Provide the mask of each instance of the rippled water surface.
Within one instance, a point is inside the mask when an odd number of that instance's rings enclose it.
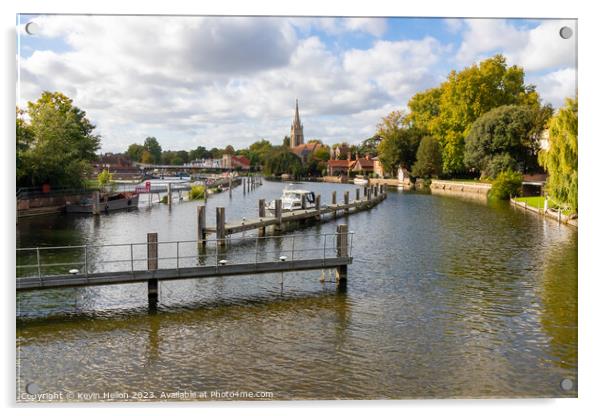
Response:
[[[320,246],[316,234],[334,232],[338,223],[348,223],[353,236],[353,261],[346,290],[338,290],[328,270],[322,284],[320,271],[285,273],[282,287],[280,274],[161,282],[158,311],[148,311],[145,284],[137,284],[19,293],[17,299],[18,396],[31,381],[43,392],[230,391],[270,391],[275,399],[362,399],[434,397],[521,397],[576,396],[576,389],[564,392],[559,386],[564,377],[577,381],[577,231],[502,204],[496,205],[450,197],[390,190],[388,199],[372,210],[294,231],[306,236],[295,243]],[[16,230],[19,247],[144,242],[148,232],[158,232],[160,241],[196,239],[196,202],[177,202],[173,206],[141,204],[140,210],[93,217],[79,216],[48,216],[21,220]],[[209,199],[209,224],[216,206],[225,206],[228,220],[257,216],[257,199],[279,197],[284,184],[267,182],[244,196],[239,186],[231,199],[224,193]],[[329,200],[331,191],[356,193],[352,185],[303,184]],[[254,247],[233,247],[229,255],[254,253]]]

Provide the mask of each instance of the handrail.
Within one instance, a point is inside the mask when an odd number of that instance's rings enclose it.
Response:
[[[152,259],[167,261],[175,261],[176,269],[189,266],[183,266],[182,260],[196,259],[194,267],[203,265],[207,259],[215,257],[215,265],[219,264],[220,259],[225,260],[228,254],[238,255],[242,258],[249,257],[248,262],[258,264],[260,256],[268,258],[275,254],[274,259],[266,261],[275,261],[284,253],[291,253],[288,261],[293,262],[304,257],[301,253],[308,253],[321,252],[321,254],[311,258],[324,259],[330,258],[326,253],[335,253],[334,257],[351,257],[353,242],[353,232],[340,233],[335,232],[331,233],[311,234],[294,234],[271,236],[230,237],[229,241],[241,241],[254,242],[255,252],[249,251],[242,253],[228,253],[220,247],[221,239],[216,238],[206,240],[206,243],[214,244],[214,249],[200,253],[196,250],[193,255],[182,251],[180,246],[194,243],[198,247],[198,240],[177,240],[156,242],[157,250],[162,246],[175,246],[175,254],[169,253],[163,257],[158,255]],[[82,273],[87,276],[90,272],[90,267],[96,268],[100,266],[121,263],[127,264],[123,272],[133,273],[138,269],[134,265],[150,260],[147,253],[140,257],[135,257],[134,246],[148,246],[149,242],[139,242],[137,243],[123,243],[91,245],[54,246],[23,248],[17,248],[16,251],[30,258],[26,253],[32,253],[35,257],[35,263],[21,264],[16,265],[17,270],[37,269],[37,277],[66,274],[62,268],[67,267],[83,267]],[[63,261],[44,263],[41,259],[41,252],[77,250],[81,252],[75,261]],[[90,259],[94,249],[111,248],[120,248],[129,246],[129,250],[119,251],[128,253],[127,257],[117,259],[113,258],[98,260],[92,263]],[[288,241],[292,241],[291,247],[284,245],[276,249],[267,250],[260,246],[260,241]],[[346,253],[338,253],[336,245],[337,237],[344,234],[350,236]],[[41,270],[49,268],[61,268],[61,273],[49,274],[43,274]],[[311,239],[312,243],[306,247],[302,247],[302,239]],[[323,244],[315,244],[315,238],[324,239]],[[81,270],[76,269],[67,271],[74,274],[79,274]],[[332,247],[327,241],[332,237]]]

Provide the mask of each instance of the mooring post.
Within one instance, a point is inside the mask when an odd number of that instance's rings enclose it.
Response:
[[[226,231],[225,224],[225,207],[216,207],[216,234],[217,242],[219,246],[224,246],[225,244]]]
[[[99,215],[100,211],[100,195],[99,191],[95,191],[93,197],[93,215]]]
[[[349,214],[349,207],[348,209],[349,201],[349,191],[346,191],[344,194],[344,203],[346,207],[345,210],[345,214]]]
[[[147,233],[147,270],[158,270],[158,233]],[[153,278],[148,280],[148,299],[151,306],[156,304],[158,297],[158,280]]]
[[[360,199],[360,189],[358,188],[356,188],[356,198],[355,196],[356,201],[359,201]]]
[[[282,220],[282,201],[281,199],[277,199],[276,201],[275,199],[275,215],[278,221],[278,222],[275,226],[275,230],[279,231],[281,230]]]
[[[232,195],[232,178],[233,177],[229,176],[229,186],[228,184],[229,192],[229,196],[231,199]]]
[[[167,202],[171,207],[172,201],[172,185],[173,184],[169,183],[167,185]]]
[[[366,197],[367,197],[368,193],[368,188],[365,184],[363,187],[363,196]]]
[[[342,257],[346,258],[349,257],[348,248],[348,228],[347,224],[339,224],[337,227],[336,244],[337,242],[337,257]],[[336,271],[336,277],[337,281],[345,281],[347,278],[347,264],[343,265],[337,266]]]
[[[337,214],[337,210],[336,206],[337,202],[336,191],[333,191],[332,194],[332,202],[331,200],[332,205],[336,205],[333,208],[334,218],[336,218]]]
[[[206,205],[201,205],[197,207],[197,240],[204,248],[206,245]]]
[[[316,219],[319,220],[321,219],[321,196],[320,194],[316,196],[315,205],[315,207],[317,211]]]
[[[304,195],[302,195],[301,204],[301,209],[304,210],[306,209],[306,196]]]
[[[260,219],[265,217],[265,199],[259,199],[259,215]],[[258,230],[258,236],[262,237],[265,236],[265,227],[260,227]]]
[[[208,183],[207,178],[204,182],[204,189],[203,193],[204,195],[204,200],[206,206],[208,199],[208,192],[209,188],[208,187]]]
[[[367,190],[367,200],[370,201],[371,199],[371,195],[372,197],[371,192],[372,191],[371,187],[368,187]]]
[[[245,182],[245,178],[243,176],[241,180],[243,190],[243,194],[246,194]]]

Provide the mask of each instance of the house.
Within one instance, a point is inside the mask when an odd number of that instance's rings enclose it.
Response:
[[[351,170],[356,173],[364,175],[368,175],[374,172],[374,162],[370,155],[366,155],[365,157],[361,158],[356,154],[356,159]]]
[[[353,166],[355,162],[349,159],[345,160],[340,160],[332,159],[328,160],[327,164],[328,174],[330,176],[349,176],[350,171]]]
[[[312,156],[315,151],[322,147],[321,143],[313,142],[312,143],[302,144],[290,148],[290,151],[300,158],[302,164],[306,164],[310,160]]]
[[[234,155],[224,154],[222,158],[222,167],[225,169],[236,169],[249,170],[251,167],[251,161],[244,156],[238,156]]]

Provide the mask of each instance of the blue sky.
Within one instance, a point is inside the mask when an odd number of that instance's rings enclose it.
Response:
[[[354,143],[372,135],[379,120],[392,110],[404,109],[410,97],[421,90],[438,85],[452,69],[458,70],[497,53],[503,53],[511,63],[525,68],[527,82],[535,84],[543,100],[559,107],[566,96],[574,96],[576,91],[576,35],[570,40],[562,40],[557,33],[562,26],[576,27],[572,20],[378,18],[218,17],[83,16],[17,16],[19,79],[18,104],[37,99],[43,90],[61,91],[73,98],[76,105],[85,110],[101,135],[103,151],[123,151],[131,143],[141,143],[146,136],[156,136],[165,149],[190,149],[200,145],[210,147],[232,144],[238,149],[264,137],[278,144],[289,131],[296,97],[300,102],[300,111],[306,137],[320,139],[327,143],[346,141]],[[24,24],[34,20],[39,30],[34,37],[24,32]]]

